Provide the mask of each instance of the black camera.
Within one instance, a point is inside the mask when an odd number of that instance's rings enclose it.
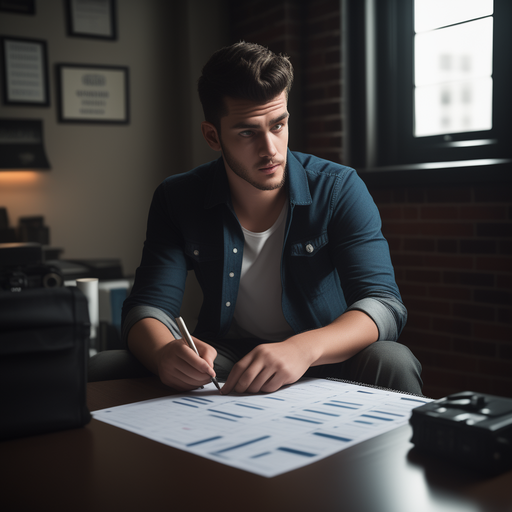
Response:
[[[64,279],[59,269],[53,266],[44,264],[42,246],[36,243],[8,243],[4,244],[0,244],[0,289],[16,292],[29,288],[50,288],[59,287],[64,284]]]
[[[0,269],[0,288],[12,291],[20,291],[27,288],[37,288],[41,287],[50,288],[59,287],[63,285],[63,278],[59,271],[56,267],[42,265],[40,266],[27,267],[22,269]]]
[[[413,431],[412,442],[418,450],[441,457],[486,473],[498,473],[512,468],[512,399],[467,391],[453,394],[413,409],[410,421]]]

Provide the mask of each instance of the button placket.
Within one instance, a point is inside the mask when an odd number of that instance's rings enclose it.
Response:
[[[224,306],[228,308],[231,307],[231,301],[226,301]],[[238,248],[234,246],[232,250],[233,254],[237,254],[238,252]],[[230,278],[234,278],[235,274],[233,271],[230,271],[228,275],[229,275]]]

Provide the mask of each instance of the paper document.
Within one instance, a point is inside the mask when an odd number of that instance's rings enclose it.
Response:
[[[274,393],[250,395],[220,395],[213,384],[206,385],[204,389],[92,412],[94,418],[170,446],[231,466],[266,477],[272,477],[310,464],[358,443],[408,423],[412,409],[432,400],[425,398],[352,384],[321,379],[305,379]]]

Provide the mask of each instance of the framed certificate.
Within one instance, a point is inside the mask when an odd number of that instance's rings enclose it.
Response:
[[[116,40],[117,38],[116,7],[115,0],[66,0],[68,35],[78,37],[87,37]]]
[[[7,37],[1,37],[3,76],[3,100],[6,105],[46,106],[50,105],[47,67],[47,61],[46,42],[41,40]]]
[[[33,15],[35,14],[35,0],[0,0],[0,11],[10,12],[18,14]]]
[[[129,123],[129,68],[120,66],[85,65],[81,64],[57,64],[58,102],[58,114],[60,122],[83,123],[112,123],[125,124]]]

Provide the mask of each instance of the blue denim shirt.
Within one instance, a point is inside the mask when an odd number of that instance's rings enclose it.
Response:
[[[379,330],[379,340],[396,340],[405,324],[407,315],[395,281],[387,243],[382,234],[378,210],[364,184],[353,169],[309,155],[288,151],[287,178],[289,206],[281,261],[282,307],[285,318],[295,333],[328,325],[348,309],[362,310],[373,319]],[[244,246],[244,236],[231,202],[228,182],[222,158],[185,173],[169,177],[156,189],[150,209],[141,265],[137,270],[133,289],[123,306],[123,335],[125,339],[130,328],[141,318],[152,317],[164,323],[176,337],[181,337],[173,319],[179,315],[188,270],[194,270],[204,297],[194,335],[206,341],[224,338],[230,329],[237,298]]]

